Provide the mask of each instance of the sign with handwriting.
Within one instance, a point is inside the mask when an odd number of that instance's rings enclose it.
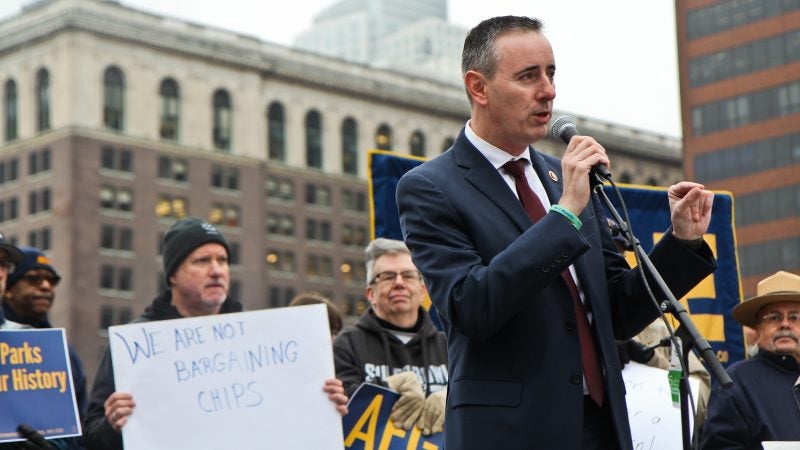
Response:
[[[672,405],[671,390],[668,380],[668,371],[632,362],[626,365],[622,373],[627,393],[626,398],[634,450],[678,449],[683,448],[680,409]],[[692,378],[688,378],[696,410],[699,390],[699,382]],[[690,414],[693,409],[689,407]]]
[[[108,328],[117,391],[132,393],[136,406],[123,430],[123,439],[126,450],[151,450],[185,448],[211,450],[266,447],[285,449],[340,448],[343,440],[340,416],[322,389],[325,379],[334,377],[332,346],[325,305],[305,306],[123,325]]]

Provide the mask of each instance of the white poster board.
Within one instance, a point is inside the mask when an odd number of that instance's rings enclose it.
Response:
[[[122,430],[125,450],[191,449],[196,450],[227,450],[241,448],[318,449],[342,448],[343,439],[341,418],[322,389],[325,379],[334,377],[332,346],[325,304],[115,326],[108,329],[117,391],[132,393],[137,407]]]
[[[622,373],[627,393],[626,398],[634,450],[683,449],[683,441],[680,408],[673,406],[667,371],[632,362],[625,365]],[[689,377],[689,384],[691,388],[696,409],[699,392],[699,381]],[[693,426],[693,417],[690,417],[692,426]],[[690,416],[693,409],[689,407]]]

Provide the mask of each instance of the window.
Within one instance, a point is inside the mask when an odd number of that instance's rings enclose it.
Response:
[[[188,202],[184,197],[161,194],[158,199],[155,206],[155,212],[157,217],[162,218],[172,217],[173,218],[183,218],[188,216]]]
[[[177,82],[170,78],[166,78],[161,83],[159,91],[161,99],[161,112],[159,133],[161,138],[165,140],[174,141],[178,141],[179,119],[179,88]]]
[[[278,102],[274,102],[269,105],[267,114],[268,128],[268,156],[270,160],[284,162],[286,157],[285,152],[285,123],[284,108],[282,104]]]
[[[106,145],[101,147],[101,168],[109,170],[114,170],[124,172],[133,172],[133,152],[129,149],[119,149]]]
[[[126,267],[120,267],[107,264],[101,265],[100,276],[100,289],[112,289],[122,291],[133,291],[133,269]]]
[[[36,97],[36,131],[44,131],[50,129],[50,85],[49,74],[47,70],[42,68],[37,72],[36,79],[35,93]]]
[[[18,218],[18,201],[17,197],[12,197],[4,200],[0,200],[0,223],[8,220],[14,220]]]
[[[219,203],[215,203],[211,205],[208,219],[210,223],[217,225],[223,225],[233,227],[237,227],[241,225],[241,209],[236,205],[224,205]]]
[[[307,167],[321,169],[323,165],[322,154],[322,121],[320,113],[315,110],[308,112],[305,118],[306,148],[306,163]]]
[[[221,188],[233,190],[239,190],[239,182],[240,176],[238,168],[230,167],[226,167],[218,165],[212,165],[210,177],[211,186],[217,188]]]
[[[341,130],[342,146],[342,169],[343,173],[351,175],[357,175],[358,171],[358,159],[357,136],[357,122],[352,118],[348,117],[343,121]]]
[[[231,147],[231,136],[232,118],[231,101],[230,96],[227,91],[220,89],[214,93],[212,102],[213,110],[213,145],[216,150],[230,151]]]
[[[240,247],[239,243],[235,242],[229,242],[228,246],[229,248],[229,265],[241,265],[241,256]]]
[[[114,65],[106,69],[104,76],[104,105],[103,116],[104,126],[109,129],[117,131],[123,130],[124,122],[124,92],[125,88],[123,75],[120,69]]]
[[[347,189],[342,189],[342,202],[343,208],[350,211],[361,212],[366,212],[366,193],[359,191],[354,191]]]
[[[8,141],[15,140],[18,136],[18,121],[17,88],[14,80],[9,79],[5,84],[4,91],[5,130],[5,140]]]
[[[99,194],[101,209],[123,211],[127,212],[132,211],[133,195],[131,188],[117,187],[106,185],[101,187]]]
[[[441,152],[443,153],[453,146],[455,141],[453,137],[447,137],[443,142]]]
[[[128,227],[104,224],[101,225],[100,242],[101,249],[130,251],[133,250],[133,230]]]
[[[188,179],[188,164],[186,160],[179,158],[175,158],[164,156],[160,156],[158,160],[158,178],[166,179],[178,182],[186,182]]]
[[[38,173],[47,171],[51,169],[51,156],[50,149],[46,148],[38,151],[32,151],[28,156],[28,170],[30,176]]]
[[[417,130],[411,136],[409,145],[410,149],[410,153],[415,156],[425,156],[425,136],[421,131]]]
[[[50,188],[44,188],[40,190],[29,192],[28,207],[28,214],[35,214],[39,212],[48,211],[51,209],[51,193]]]
[[[392,143],[392,131],[390,127],[386,124],[381,124],[378,128],[376,132],[375,139],[375,144],[376,148],[384,150],[391,150],[393,146]]]
[[[113,306],[109,305],[101,305],[100,312],[100,329],[106,329],[114,324],[113,320],[114,310]]]
[[[265,187],[267,198],[288,202],[294,201],[294,184],[292,180],[268,176],[265,182]]]
[[[28,244],[29,246],[38,248],[43,251],[47,251],[51,249],[51,233],[49,228],[41,228],[43,229],[29,231],[28,236]]]
[[[288,273],[297,273],[296,260],[294,252],[287,250],[276,250],[268,251],[265,257],[269,270]]]
[[[310,218],[306,220],[306,239],[316,241],[329,242],[332,240],[331,223],[328,221]]]
[[[331,200],[331,195],[330,188],[326,186],[322,186],[308,183],[306,186],[306,204],[330,207],[332,203]]]
[[[267,214],[266,223],[266,230],[268,234],[275,236],[294,237],[295,233],[295,221],[293,216],[289,214],[283,214],[272,212]]]

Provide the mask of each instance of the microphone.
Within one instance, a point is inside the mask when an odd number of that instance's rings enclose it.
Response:
[[[574,118],[567,116],[561,116],[554,121],[551,126],[551,134],[554,139],[559,139],[568,144],[572,137],[579,134],[576,125]],[[605,164],[597,164],[592,167],[590,174],[591,178],[596,178],[601,182],[610,178],[613,177]]]

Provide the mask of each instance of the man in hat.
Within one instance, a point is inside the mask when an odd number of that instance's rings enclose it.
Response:
[[[18,248],[9,242],[1,232],[0,234],[0,297],[4,296],[6,282],[9,274],[14,270],[15,264],[22,260],[22,254]],[[0,310],[0,329],[10,329],[21,328],[22,325],[6,319],[1,307]]]
[[[759,351],[754,357],[735,363],[728,368],[728,372],[734,383],[730,389],[723,389],[717,384],[713,387],[709,401],[707,418],[702,431],[701,448],[705,450],[718,449],[761,449],[763,441],[800,441],[800,387],[797,383],[800,376],[800,275],[780,271],[762,280],[757,287],[757,296],[745,301],[733,308],[732,316],[741,324],[755,329]]]
[[[32,247],[19,247],[22,259],[17,262],[13,271],[8,275],[2,300],[2,308],[6,319],[29,327],[40,329],[52,328],[48,315],[56,296],[55,288],[62,279],[53,265],[52,260],[39,249]],[[72,347],[68,345],[68,350],[77,406],[81,417],[85,414],[87,402],[86,380],[80,359]]]
[[[229,247],[225,238],[217,228],[202,219],[187,217],[176,222],[166,233],[162,241],[164,275],[168,288],[159,294],[135,322],[144,322],[222,314],[242,311],[242,305],[237,300],[228,298],[229,278]],[[84,435],[87,449],[104,450],[122,449],[121,430],[135,410],[135,401],[132,394],[116,391],[110,353],[107,348],[99,367],[92,390],[86,419],[84,423]],[[325,381],[323,389],[342,416],[346,413],[346,398],[341,381],[333,379]]]

